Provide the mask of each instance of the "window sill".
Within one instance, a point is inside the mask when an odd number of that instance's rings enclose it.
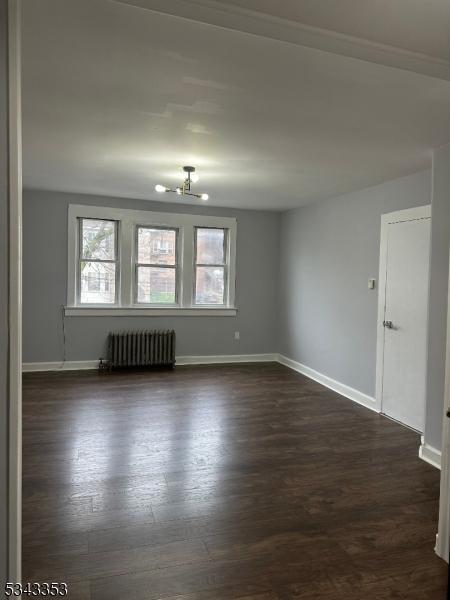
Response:
[[[237,312],[237,308],[221,307],[193,307],[189,308],[171,307],[162,308],[146,307],[75,307],[65,306],[65,316],[84,316],[84,317],[97,316],[158,316],[236,316]]]

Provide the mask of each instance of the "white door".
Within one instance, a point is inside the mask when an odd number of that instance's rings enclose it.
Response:
[[[430,239],[430,217],[415,218],[415,210],[407,211],[400,211],[392,220],[385,223],[386,230],[384,237],[386,243],[385,272],[385,301],[382,327],[384,340],[381,407],[383,413],[421,432],[424,428],[426,383],[427,349],[427,337]],[[401,214],[405,212],[403,220]]]

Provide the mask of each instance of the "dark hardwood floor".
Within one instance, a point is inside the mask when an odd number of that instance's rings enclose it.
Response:
[[[437,523],[439,472],[418,459],[419,435],[354,403],[280,365],[268,364],[180,367],[173,371],[112,373],[78,372],[27,374],[24,379],[24,462],[23,507],[24,581],[68,581],[69,598],[87,600],[163,599],[178,600],[387,600],[445,600],[446,566],[433,552]]]

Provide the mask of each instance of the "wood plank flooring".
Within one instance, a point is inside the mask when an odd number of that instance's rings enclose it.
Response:
[[[95,372],[38,373],[24,375],[24,449],[23,511],[24,581],[66,581],[71,600],[291,600],[445,600],[447,567],[433,552],[437,523],[439,472],[418,459],[419,435],[352,402],[276,363],[261,364],[177,367],[175,371],[125,372],[100,375]]]

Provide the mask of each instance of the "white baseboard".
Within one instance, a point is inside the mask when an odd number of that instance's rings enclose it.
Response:
[[[439,469],[441,469],[441,451],[428,444],[424,441],[424,437],[422,435],[421,440],[421,445],[419,449],[419,457],[426,462]]]
[[[213,364],[240,363],[253,362],[275,362],[279,359],[277,354],[246,354],[242,355],[235,355],[189,356],[178,356],[176,359],[176,365]],[[97,369],[98,365],[98,359],[93,360],[81,361],[51,362],[45,362],[23,363],[22,368],[23,372],[56,371],[86,370],[91,369]]]
[[[59,361],[53,362],[44,362],[22,363],[22,372],[29,372],[52,371],[63,371],[82,370],[97,369],[99,362],[97,358],[93,360],[79,361],[69,361],[63,362]]]
[[[345,397],[359,404],[376,412],[380,412],[377,408],[375,398],[369,396],[359,391],[331,378],[287,357],[280,354],[278,360],[280,363],[312,379]]]
[[[194,355],[192,356],[180,356],[176,358],[176,364],[179,365],[204,364],[217,364],[236,363],[259,362],[278,362],[278,355],[274,353],[275,354],[255,354],[233,355],[221,355],[199,356]]]
[[[436,542],[434,550],[437,555],[438,556],[446,562],[449,563],[449,542],[444,540],[441,544],[441,539],[438,532],[438,534],[436,534]]]

